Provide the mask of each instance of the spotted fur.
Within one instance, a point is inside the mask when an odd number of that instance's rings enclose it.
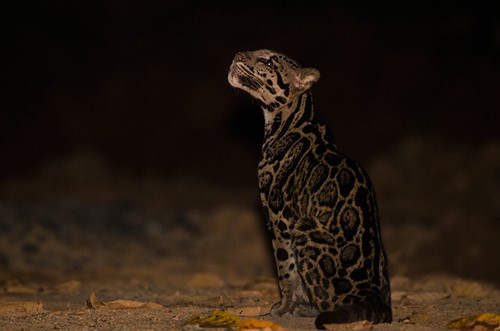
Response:
[[[258,174],[260,193],[264,211],[270,226],[282,300],[273,306],[270,314],[278,316],[288,314],[302,316],[317,316],[316,326],[321,329],[325,323],[341,323],[367,319],[375,323],[392,321],[389,279],[386,254],[381,240],[378,211],[373,188],[365,171],[355,162],[339,151],[328,128],[317,120],[314,113],[310,88],[320,77],[319,71],[312,68],[304,68],[286,56],[269,50],[260,50],[252,52],[241,52],[236,54],[229,71],[228,80],[231,85],[247,92],[259,101],[265,117],[265,134]]]

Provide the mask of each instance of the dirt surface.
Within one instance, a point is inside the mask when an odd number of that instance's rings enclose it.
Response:
[[[0,303],[0,324],[3,330],[103,329],[143,330],[196,329],[195,326],[183,326],[184,322],[194,314],[208,315],[214,309],[226,310],[243,318],[255,317],[259,319],[272,320],[289,330],[305,330],[314,329],[313,318],[297,318],[291,317],[272,319],[267,313],[271,306],[278,298],[278,292],[273,278],[232,278],[210,273],[198,274],[176,272],[176,268],[165,264],[143,270],[131,270],[104,275],[83,277],[54,284],[54,278],[39,282],[6,286],[7,292],[3,294]],[[479,283],[448,277],[429,277],[423,280],[413,280],[396,277],[393,281],[394,321],[391,325],[375,325],[374,330],[444,330],[447,323],[459,317],[486,312],[498,312],[499,306],[498,291]],[[89,308],[89,302],[92,291],[105,304],[96,308]],[[112,305],[116,300],[126,300],[123,305]],[[141,307],[138,303],[147,303]]]
[[[0,330],[71,330],[94,329],[144,330],[197,329],[183,324],[192,314],[204,315],[215,309],[224,309],[239,316],[270,320],[269,309],[279,297],[269,245],[257,199],[256,188],[222,187],[190,177],[166,178],[157,174],[131,175],[110,167],[106,160],[90,151],[81,151],[45,165],[34,175],[9,180],[2,183],[0,194]],[[373,330],[444,330],[449,321],[467,315],[487,312],[500,313],[500,272],[498,266],[499,248],[500,143],[496,141],[469,148],[440,139],[408,137],[366,166],[377,189],[382,217],[383,235],[390,259],[394,320],[391,325],[375,325]],[[313,318],[287,318],[273,319],[288,330],[313,330]],[[417,166],[417,160],[425,159],[427,163]]]

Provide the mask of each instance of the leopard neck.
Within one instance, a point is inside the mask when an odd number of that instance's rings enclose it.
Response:
[[[273,140],[282,136],[288,131],[301,126],[305,123],[313,121],[315,116],[314,113],[312,94],[310,90],[307,91],[283,105],[277,108],[272,108],[262,105],[261,107],[264,112],[265,124],[264,141]]]

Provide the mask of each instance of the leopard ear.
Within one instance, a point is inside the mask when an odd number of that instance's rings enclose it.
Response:
[[[313,68],[301,68],[297,70],[293,84],[296,89],[302,91],[304,91],[308,89],[312,86],[312,84],[319,80],[320,76],[320,72],[317,69]]]

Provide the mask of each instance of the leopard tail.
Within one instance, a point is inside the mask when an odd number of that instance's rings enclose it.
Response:
[[[317,329],[325,329],[324,325],[327,324],[351,323],[356,321],[367,320],[375,324],[378,323],[390,323],[392,320],[392,312],[390,306],[378,300],[368,300],[362,302],[350,304],[343,304],[337,305],[333,311],[327,311],[319,314],[315,321],[315,325]]]

